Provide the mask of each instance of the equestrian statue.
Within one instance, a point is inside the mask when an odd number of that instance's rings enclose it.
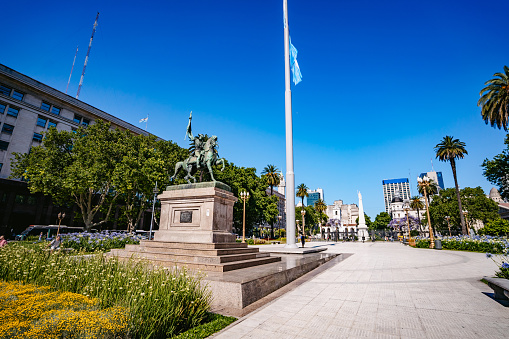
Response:
[[[219,158],[217,149],[218,147],[217,136],[213,136],[209,138],[202,134],[198,134],[197,136],[193,136],[191,129],[192,111],[189,117],[189,121],[186,132],[185,138],[189,138],[191,142],[190,153],[189,157],[183,161],[177,162],[175,166],[175,170],[174,175],[169,179],[173,181],[180,170],[183,169],[188,172],[184,178],[189,183],[191,183],[190,178],[196,183],[196,179],[192,174],[193,172],[207,168],[213,182],[216,181],[213,174],[212,166],[222,164],[222,172],[225,167],[225,163],[224,158]]]

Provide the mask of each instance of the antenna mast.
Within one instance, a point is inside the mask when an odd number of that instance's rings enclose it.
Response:
[[[74,58],[70,74],[68,81],[68,83],[66,89],[65,94],[67,94],[69,85],[71,78],[73,70],[75,63],[76,58],[78,50],[79,45],[78,47],[77,45],[77,47]]]
[[[83,82],[84,77],[87,64],[88,63],[89,55],[91,49],[92,43],[98,22],[99,12],[97,12],[97,14],[93,27],[92,35],[91,36],[85,61],[82,73],[80,80],[78,89],[76,97],[76,99],[78,99]]]

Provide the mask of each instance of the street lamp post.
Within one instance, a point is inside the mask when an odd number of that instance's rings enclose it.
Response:
[[[470,213],[466,210],[463,210],[463,213],[465,217],[465,219],[467,230],[467,235],[471,234],[470,233],[470,227],[468,221],[468,213]]]
[[[281,224],[282,216],[280,215],[278,215],[278,229],[280,242],[282,241],[281,232]]]
[[[154,219],[155,205],[158,192],[157,183],[157,181],[156,180],[155,186],[153,190],[154,195],[153,200],[153,204],[151,220],[149,234],[149,240],[153,240],[152,239],[153,223]]]
[[[246,200],[249,199],[249,192],[245,191],[242,191],[240,194],[241,198],[243,201],[243,230],[242,243],[245,243],[245,208]]]
[[[301,211],[302,219],[302,235],[305,236],[305,216],[306,212],[303,208]]]
[[[452,236],[451,232],[450,223],[450,216],[445,216],[445,218],[447,221],[447,223],[449,231],[449,235],[450,237]]]
[[[410,242],[411,235],[410,230],[409,219],[408,212],[410,209],[411,208],[407,205],[405,205],[404,210],[406,213],[407,224],[408,230],[408,239]]]
[[[59,234],[59,233],[61,222],[65,217],[65,212],[62,213],[61,211],[58,215],[59,224],[58,225],[57,234],[56,236],[60,235]]]
[[[427,190],[426,188],[430,186],[430,179],[426,176],[422,177],[424,178],[417,177],[418,185],[422,187],[423,187],[424,194],[425,198],[426,207],[428,223],[429,228],[430,240],[430,246],[433,250],[435,248],[433,230],[431,226],[431,225],[427,195]]]

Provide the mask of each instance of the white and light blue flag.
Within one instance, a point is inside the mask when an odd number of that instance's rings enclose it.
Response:
[[[302,81],[302,76],[297,60],[297,56],[298,52],[291,42],[291,37],[290,39],[290,65],[293,77],[293,81],[295,85]]]
[[[148,120],[148,115],[147,117],[139,120],[139,123],[147,122]]]

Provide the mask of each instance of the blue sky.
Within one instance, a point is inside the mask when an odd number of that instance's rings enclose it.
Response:
[[[431,170],[430,158],[434,158],[434,169],[443,173],[446,187],[454,186],[450,165],[435,160],[433,147],[447,134],[465,142],[470,155],[458,162],[459,186],[482,187],[487,194],[491,186],[482,175],[481,161],[501,152],[505,133],[485,125],[476,104],[484,82],[509,64],[508,26],[505,19],[509,4],[506,0],[493,0],[487,6],[478,1],[311,1],[289,0],[289,22],[292,41],[299,51],[298,59],[304,80],[292,89],[293,99],[294,148],[296,185],[304,183],[311,188],[323,188],[327,204],[341,198],[345,203],[357,203],[356,190],[362,191],[365,211],[373,218],[384,209],[382,179],[410,177],[412,194],[416,194],[416,178],[419,173]],[[269,163],[285,171],[284,76],[282,0],[236,1],[84,1],[11,1],[3,4],[2,34],[1,63],[64,92],[77,46],[79,50],[69,92],[75,96],[96,12],[101,12],[80,99],[140,127],[139,120],[149,114],[148,131],[187,147],[184,135],[189,111],[193,110],[193,132],[219,135],[220,155],[240,166],[255,167],[260,171]]]

